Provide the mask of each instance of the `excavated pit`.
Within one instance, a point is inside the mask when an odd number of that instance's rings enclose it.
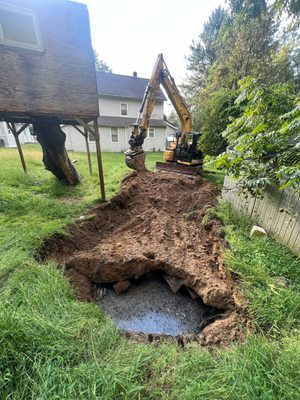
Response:
[[[120,329],[126,331],[126,336],[132,339],[153,341],[164,336],[175,336],[182,341],[196,340],[203,345],[226,345],[242,338],[246,321],[243,315],[244,301],[239,294],[229,273],[223,265],[222,252],[225,244],[219,220],[212,220],[201,226],[201,222],[208,209],[215,204],[218,191],[215,187],[199,176],[193,178],[172,173],[146,173],[134,173],[124,179],[120,193],[108,202],[94,207],[86,216],[79,218],[76,223],[67,227],[67,234],[53,236],[45,241],[39,253],[43,261],[55,260],[63,267],[79,299],[87,301],[95,301],[110,315]],[[168,329],[163,330],[159,325],[159,316],[153,324],[153,316],[158,310]],[[184,305],[180,321],[174,317],[177,302]],[[202,308],[192,314],[192,305],[184,302],[188,299],[200,304]],[[167,312],[170,290],[175,302],[169,309],[174,311]],[[139,327],[143,327],[148,320],[150,327],[139,332]],[[131,313],[141,307],[137,316]],[[185,300],[179,300],[181,295],[185,295]]]
[[[175,337],[185,334],[192,334],[199,333],[201,329],[211,321],[218,319],[224,314],[220,311],[215,309],[204,304],[200,297],[192,293],[172,277],[173,285],[169,286],[170,282],[170,277],[165,275],[159,271],[153,271],[138,278],[126,281],[126,285],[116,284],[115,287],[111,284],[99,284],[94,286],[94,289],[98,295],[97,303],[111,318],[119,330],[130,332],[142,332],[145,334],[154,334],[171,336]]]

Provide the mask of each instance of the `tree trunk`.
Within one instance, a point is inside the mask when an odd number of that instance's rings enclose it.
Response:
[[[80,176],[76,170],[68,156],[65,146],[66,134],[61,130],[59,121],[55,118],[38,117],[33,124],[34,131],[37,136],[37,141],[41,144],[43,152],[43,161],[45,168],[54,174],[58,180],[68,185],[73,186],[80,182]]]

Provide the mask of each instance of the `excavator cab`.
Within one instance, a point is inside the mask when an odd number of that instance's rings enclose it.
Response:
[[[178,139],[176,134],[170,134],[172,135],[168,135],[166,139],[166,148],[164,152],[164,160],[168,162],[170,162],[174,161],[175,154],[175,150],[177,146]]]
[[[166,149],[164,152],[164,158],[165,162],[156,162],[156,170],[175,172],[190,175],[197,175],[202,167],[203,161],[203,153],[198,148],[198,144],[201,134],[192,132],[188,133],[176,132],[176,134],[168,136],[166,140]]]
[[[200,166],[203,162],[203,153],[199,150],[197,146],[201,135],[198,133],[190,132],[192,133],[186,133],[182,134],[181,139],[178,143],[175,150],[175,159],[177,163],[188,165],[196,165]]]
[[[197,147],[199,139],[201,135],[198,133],[190,132],[192,133],[186,133],[176,132],[176,134],[168,136],[166,140],[166,149],[164,152],[164,160],[168,162],[176,162],[189,165],[201,165],[203,161],[203,154]]]

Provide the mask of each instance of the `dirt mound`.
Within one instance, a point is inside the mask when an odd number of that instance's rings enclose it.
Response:
[[[204,344],[218,343],[225,344],[241,336],[241,320],[237,313],[241,306],[241,301],[228,272],[224,268],[221,255],[224,243],[220,229],[220,222],[215,220],[209,222],[205,227],[201,227],[201,222],[209,207],[215,204],[218,193],[217,189],[201,177],[182,177],[175,174],[158,172],[152,173],[132,174],[123,181],[121,192],[110,201],[93,208],[87,217],[79,219],[77,223],[68,227],[68,235],[53,237],[45,241],[39,255],[45,260],[55,259],[66,268],[66,273],[76,290],[78,297],[83,300],[93,300],[92,283],[109,283],[121,282],[134,277],[139,277],[150,271],[159,270],[170,276],[179,279],[181,284],[190,289],[200,297],[206,305],[225,311],[221,318],[204,328],[198,336]]]

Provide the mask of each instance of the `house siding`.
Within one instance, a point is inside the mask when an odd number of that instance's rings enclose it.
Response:
[[[132,93],[136,93],[136,97],[132,97],[125,91],[129,88],[125,85],[124,93],[119,95],[109,94],[104,94],[107,92],[101,92],[101,81],[98,81],[98,86],[99,92],[98,97],[100,116],[98,120],[100,133],[100,140],[101,150],[105,152],[125,152],[129,147],[128,142],[132,133],[133,124],[137,117],[139,116],[143,93],[139,84],[139,91],[136,91],[135,83],[141,83],[135,79],[132,81],[133,87]],[[146,137],[143,146],[145,151],[156,151],[165,149],[166,137],[171,133],[175,132],[174,128],[164,121],[164,100],[165,98],[161,92],[161,96],[156,102],[152,113],[151,114],[150,127],[154,129],[154,137]],[[86,152],[86,146],[85,139],[73,126],[63,126],[66,136],[66,149],[82,152]],[[115,78],[122,81],[132,78],[118,75],[114,77],[113,74],[103,74],[102,81],[106,84],[105,78],[109,78],[112,82],[112,87],[106,87],[106,90],[114,90],[116,86]],[[112,142],[111,137],[111,125],[118,128],[118,142]],[[121,115],[121,103],[127,104],[127,115]],[[91,153],[96,151],[95,142],[89,140],[89,146]],[[117,86],[121,92],[122,87]]]
[[[9,130],[5,122],[0,122],[0,146],[4,144],[5,147],[16,147],[16,144],[15,139],[13,135]],[[29,128],[26,128],[19,136],[19,140],[21,145],[28,143],[36,143],[36,137],[31,135]],[[22,125],[18,124],[16,124],[16,128],[19,129]]]
[[[111,128],[107,126],[99,126],[101,150],[104,152],[123,152],[129,148],[128,141],[131,135],[132,127],[118,127],[119,140],[117,144],[111,141]],[[86,151],[86,146],[84,137],[72,126],[63,126],[63,130],[66,134],[66,148],[68,151],[72,150],[82,152]],[[162,127],[155,127],[155,134],[154,138],[146,138],[143,147],[145,151],[153,151],[164,150],[167,132],[166,128]],[[90,152],[95,152],[96,150],[95,142],[89,141]]]
[[[178,130],[180,129],[178,128],[177,128],[168,123],[166,125],[166,137],[173,134]]]
[[[5,147],[9,146],[8,139],[8,132],[5,124],[1,122],[0,125],[0,145],[1,147],[5,146]]]
[[[121,103],[125,103],[128,105],[127,108],[128,113],[127,116],[128,117],[136,118],[139,114],[139,110],[141,105],[141,100],[137,99],[130,99],[125,97],[109,96],[99,96],[99,107],[100,115],[105,116],[121,116]],[[163,102],[161,101],[155,103],[154,109],[151,116],[152,119],[163,119]]]

